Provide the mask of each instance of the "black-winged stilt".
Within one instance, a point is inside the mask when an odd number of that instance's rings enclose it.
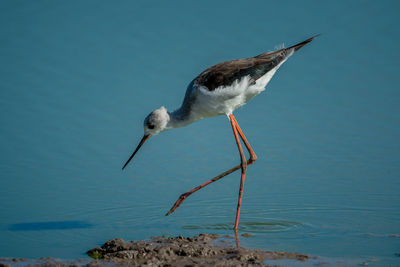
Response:
[[[216,181],[241,168],[241,177],[235,224],[234,229],[237,230],[238,226],[245,178],[247,166],[255,162],[257,157],[247,140],[233,114],[233,111],[246,103],[252,98],[264,90],[266,86],[279,67],[296,51],[313,40],[315,36],[288,48],[284,48],[268,53],[261,54],[254,57],[223,62],[206,69],[189,84],[181,107],[171,113],[164,107],[155,110],[148,115],[144,121],[144,135],[139,144],[125,164],[122,169],[124,169],[147,139],[167,130],[184,126],[201,119],[221,115],[226,115],[230,121],[231,125],[241,158],[241,164],[221,174],[193,189],[181,195],[174,205],[166,215],[170,214],[176,210],[188,196],[211,183]],[[239,137],[242,139],[251,157],[247,161],[243,151]]]

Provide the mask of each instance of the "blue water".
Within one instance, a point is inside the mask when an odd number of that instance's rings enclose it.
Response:
[[[268,51],[281,44],[291,45],[318,33],[323,34],[297,53],[280,68],[265,91],[234,114],[260,159],[248,169],[239,232],[253,234],[248,238],[241,237],[241,245],[252,248],[303,252],[328,258],[346,259],[355,264],[366,262],[373,266],[398,266],[400,262],[400,193],[400,65],[398,15],[400,4],[396,1],[273,1],[173,1],[0,1],[0,229],[0,257],[38,257],[83,258],[85,251],[111,238],[119,237],[129,240],[145,239],[157,235],[194,235],[204,232],[232,235],[240,175],[235,173],[194,194],[171,216],[164,216],[180,194],[202,183],[239,162],[239,157],[228,120],[223,116],[197,122],[187,127],[165,132],[149,140],[125,170],[120,169],[143,135],[142,121],[150,111],[163,105],[172,110],[181,104],[187,84],[202,70],[221,61],[252,56]]]

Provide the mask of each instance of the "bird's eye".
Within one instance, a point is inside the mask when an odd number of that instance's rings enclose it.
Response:
[[[155,126],[151,124],[149,125],[148,126],[149,129],[154,129]]]

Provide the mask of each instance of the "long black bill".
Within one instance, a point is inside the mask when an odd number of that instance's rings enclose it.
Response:
[[[144,135],[139,144],[135,150],[129,158],[122,168],[123,169],[125,168],[137,152],[140,148],[146,141],[150,136],[151,135]]]

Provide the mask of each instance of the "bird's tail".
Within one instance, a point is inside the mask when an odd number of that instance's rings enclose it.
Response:
[[[304,41],[292,46],[288,48],[286,48],[287,50],[294,49],[294,51],[296,51],[301,48],[305,45],[313,40],[317,37],[321,35],[319,34],[316,35]]]

